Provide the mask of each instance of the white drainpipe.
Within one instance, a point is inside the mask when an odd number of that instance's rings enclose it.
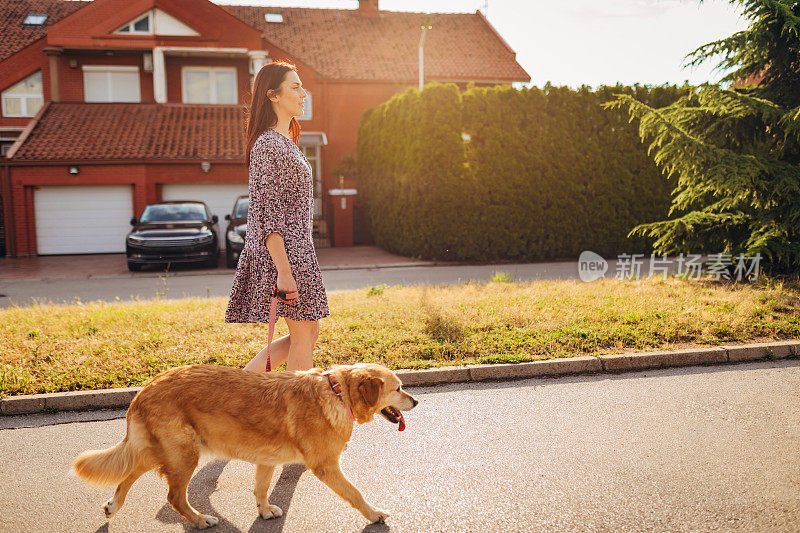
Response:
[[[162,47],[153,47],[153,72],[154,98],[157,103],[167,103],[166,77],[165,68],[164,51]]]
[[[249,50],[248,55],[250,60],[251,88],[254,82],[256,76],[263,66],[270,62],[266,52],[262,50]]]

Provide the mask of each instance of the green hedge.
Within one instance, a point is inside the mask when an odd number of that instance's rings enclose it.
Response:
[[[652,239],[625,237],[636,224],[666,219],[673,186],[661,174],[638,135],[638,122],[630,123],[624,110],[602,110],[600,103],[614,99],[613,93],[627,93],[654,107],[667,106],[687,91],[687,86],[632,86],[601,87],[596,91],[549,86],[519,90],[508,86],[472,87],[460,94],[455,84],[429,83],[421,93],[413,87],[392,97],[388,102],[364,112],[358,134],[357,159],[359,196],[365,208],[375,244],[393,253],[430,259],[488,261],[503,259],[525,260],[574,259],[586,248],[609,258],[621,253],[650,253]]]

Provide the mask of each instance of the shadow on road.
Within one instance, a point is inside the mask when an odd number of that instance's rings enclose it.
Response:
[[[362,531],[362,533],[378,533],[389,532],[390,528],[387,524],[383,523],[374,523],[372,524],[368,524]]]
[[[195,474],[191,480],[187,490],[189,503],[200,513],[214,516],[220,519],[218,527],[220,531],[240,531],[215,511],[210,501],[210,496],[217,488],[218,480],[228,461],[215,460],[208,463]],[[169,503],[165,503],[156,516],[159,521],[166,524],[181,524],[187,532],[196,530],[192,525],[173,509]]]
[[[280,518],[265,520],[258,517],[250,528],[248,533],[265,532],[282,532],[291,502],[301,475],[306,469],[306,465],[294,464],[285,464],[279,478],[269,497],[270,503],[279,507],[283,510],[284,515]]]
[[[193,476],[187,491],[190,504],[201,513],[219,518],[219,524],[212,529],[216,532],[232,532],[241,533],[243,532],[213,508],[210,497],[217,488],[219,478],[228,462],[217,460],[208,463]],[[283,531],[285,520],[297,485],[302,474],[306,469],[305,465],[295,464],[285,464],[282,469],[280,476],[269,498],[269,502],[283,509],[284,517],[265,520],[258,516],[254,498],[243,499],[252,509],[257,518],[247,532],[249,533],[264,532],[276,533]],[[181,524],[186,532],[193,532],[197,530],[173,509],[169,503],[165,503],[156,516],[159,521],[166,524]],[[107,523],[95,533],[101,533],[108,532]],[[252,491],[248,491],[248,495],[252,496]]]
[[[4,415],[0,416],[0,430],[9,429],[35,428],[54,425],[85,422],[93,422],[120,419],[125,419],[126,413],[125,409],[108,409],[104,410],[84,411],[67,411],[55,413],[38,413],[22,415]],[[125,426],[123,422],[122,426],[123,432],[120,436],[124,435],[124,430]]]

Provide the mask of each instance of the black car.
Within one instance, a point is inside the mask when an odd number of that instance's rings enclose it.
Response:
[[[138,220],[135,216],[131,219],[132,231],[126,236],[126,252],[129,271],[138,271],[145,264],[184,263],[201,263],[209,267],[217,267],[219,259],[219,241],[213,225],[218,221],[218,216],[212,215],[206,203],[195,201],[167,201],[147,205]]]
[[[247,215],[249,204],[249,195],[242,195],[237,198],[231,214],[226,214],[225,219],[229,221],[226,231],[226,264],[228,268],[235,268],[238,263],[238,259],[244,246],[247,226]]]

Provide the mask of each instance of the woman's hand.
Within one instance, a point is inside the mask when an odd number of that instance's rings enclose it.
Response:
[[[277,285],[278,289],[288,293],[291,292],[297,291],[297,285],[295,280],[290,271],[286,272],[279,272],[277,278]]]

